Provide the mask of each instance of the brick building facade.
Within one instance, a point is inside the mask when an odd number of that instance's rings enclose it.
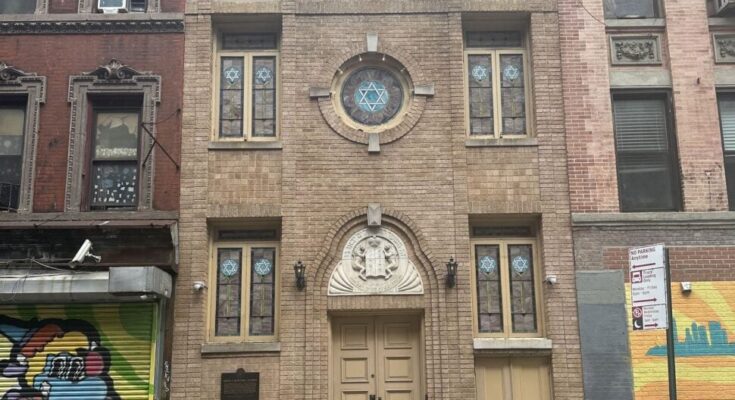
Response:
[[[558,13],[554,1],[357,2],[189,0],[186,12],[180,227],[181,267],[177,278],[171,399],[217,399],[229,389],[221,387],[222,373],[258,373],[259,399],[424,399],[494,398],[502,393],[513,398],[583,398],[565,145]],[[447,283],[451,258],[458,263],[454,286]],[[299,287],[294,266],[304,266],[304,287]]]
[[[630,332],[630,302],[627,293],[627,248],[663,242],[670,250],[674,318],[677,331],[677,378],[679,399],[731,398],[735,383],[728,372],[734,362],[725,350],[733,340],[734,322],[727,312],[733,308],[731,287],[735,231],[732,211],[735,204],[731,153],[733,107],[730,93],[735,86],[731,39],[735,31],[731,14],[717,9],[719,2],[665,0],[632,2],[585,0],[559,1],[565,115],[570,193],[584,377],[585,399],[651,399],[668,398],[665,352],[655,347],[666,343],[663,332]],[[692,282],[691,291],[684,290],[679,282]],[[722,336],[722,348],[715,346]]]
[[[0,357],[3,370],[0,391],[2,398],[165,398],[167,394],[171,336],[166,337],[177,257],[177,234],[184,37],[183,30],[183,0],[160,0],[111,2],[56,0],[3,0],[0,5],[0,200],[0,293]]]

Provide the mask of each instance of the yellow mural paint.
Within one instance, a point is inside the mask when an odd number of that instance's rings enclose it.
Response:
[[[680,400],[712,400],[735,399],[735,282],[695,282],[691,293],[686,294],[681,291],[679,283],[672,283],[672,297],[676,334],[677,393]],[[668,376],[666,352],[666,336],[664,330],[650,331],[633,331],[629,321],[628,325],[634,384],[635,400],[668,400]],[[631,321],[630,308],[630,285],[626,285],[626,295],[628,320]]]

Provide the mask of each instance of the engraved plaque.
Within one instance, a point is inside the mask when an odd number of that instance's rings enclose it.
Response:
[[[243,369],[239,369],[234,373],[221,373],[221,400],[259,400],[259,373],[246,373]]]

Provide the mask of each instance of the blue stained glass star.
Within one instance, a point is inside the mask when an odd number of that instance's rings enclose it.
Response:
[[[489,72],[488,68],[483,65],[477,65],[473,67],[471,72],[472,76],[475,80],[479,82],[489,77]]]
[[[267,83],[272,79],[272,75],[271,70],[265,67],[260,67],[256,72],[256,78],[259,84],[265,84]]]
[[[232,67],[230,67],[224,71],[225,77],[225,78],[228,82],[233,83],[240,79],[240,73],[239,69]]]
[[[514,269],[518,274],[522,274],[526,272],[529,268],[529,260],[525,258],[520,256],[516,256],[512,261],[512,265]]]
[[[380,111],[387,105],[389,98],[388,92],[383,84],[377,81],[366,81],[361,83],[356,94],[355,95],[357,104],[365,111],[372,112]]]

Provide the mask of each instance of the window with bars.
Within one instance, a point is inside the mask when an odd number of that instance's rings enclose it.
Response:
[[[501,137],[524,136],[528,134],[527,102],[528,93],[526,63],[526,52],[523,46],[522,32],[467,32],[465,40],[466,54],[466,70],[468,113],[468,132],[470,136]]]
[[[277,243],[263,242],[248,244],[221,241],[216,243],[214,251],[213,270],[212,274],[216,277],[216,287],[212,294],[213,325],[211,329],[213,340],[218,341],[238,340],[255,341],[267,341],[275,339],[277,324]]]
[[[516,240],[475,241],[473,245],[473,278],[475,321],[475,331],[478,336],[501,337],[536,337],[542,335],[538,316],[539,304],[539,272],[535,258],[534,241]]]
[[[606,19],[624,19],[647,18],[657,18],[661,17],[659,0],[604,0],[604,15]]]
[[[724,155],[724,161],[729,207],[730,211],[735,211],[735,93],[720,93],[718,96],[720,118]]]
[[[26,110],[26,98],[21,96],[8,96],[0,99],[0,211],[16,211],[19,204],[23,159]]]
[[[681,209],[681,193],[675,137],[672,128],[673,121],[670,110],[670,101],[668,95],[664,93],[647,94],[617,94],[613,96],[613,111],[616,149],[618,184],[621,211],[626,212],[661,211],[676,211]]]
[[[218,118],[216,140],[254,141],[273,140],[278,136],[278,59],[276,34],[232,34],[224,33],[220,41],[220,50],[218,56],[218,99]]]

